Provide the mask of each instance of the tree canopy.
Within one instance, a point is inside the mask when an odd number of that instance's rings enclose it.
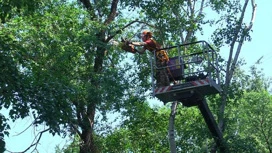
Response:
[[[39,0],[30,1],[0,0],[0,57],[1,74],[0,79],[0,109],[9,109],[9,114],[8,118],[0,114],[0,151],[11,148],[5,148],[4,136],[8,136],[10,128],[6,120],[15,121],[30,115],[34,117],[33,126],[45,125],[47,129],[41,132],[49,131],[53,135],[71,135],[76,139],[63,152],[78,152],[82,153],[93,152],[169,152],[169,146],[167,136],[168,119],[170,112],[168,105],[161,107],[150,107],[147,103],[151,86],[150,81],[151,74],[147,55],[130,55],[117,46],[112,45],[114,41],[120,41],[122,36],[138,40],[135,36],[143,29],[149,29],[153,31],[156,38],[163,46],[170,46],[179,43],[186,43],[198,40],[198,34],[205,34],[204,26],[214,26],[211,44],[218,50],[225,45],[229,45],[229,57],[227,61],[221,60],[221,68],[226,71],[222,77],[223,93],[207,97],[211,109],[219,124],[219,128],[223,132],[226,145],[229,151],[242,152],[271,152],[270,124],[271,120],[267,116],[271,109],[271,96],[268,90],[269,84],[254,65],[251,69],[250,76],[240,69],[239,55],[245,42],[251,40],[250,34],[254,23],[256,5],[254,1],[220,0],[190,0],[186,1],[174,0],[151,1],[133,0],[106,0],[96,1],[84,0],[74,1],[52,0],[43,1]],[[202,152],[217,149],[200,113],[196,108],[188,108],[179,106],[177,111],[176,124],[176,134],[177,152]],[[116,127],[107,126],[108,113],[120,113],[120,121]],[[209,13],[219,14],[220,18],[210,18]],[[24,152],[35,149],[34,145],[26,148]],[[248,15],[251,19],[248,23],[243,20]],[[247,9],[251,9],[250,14],[246,13]]]

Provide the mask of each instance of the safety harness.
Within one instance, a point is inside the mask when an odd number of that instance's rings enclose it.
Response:
[[[168,56],[166,51],[165,50],[161,50],[159,49],[160,47],[157,42],[153,39],[151,37],[151,39],[156,46],[156,48],[149,46],[146,47],[146,49],[155,51],[156,55],[156,58],[161,62],[165,62],[167,64],[169,61],[169,56]],[[172,79],[174,82],[175,85],[176,83],[176,81],[173,76],[170,69],[169,68],[168,66],[167,69],[169,75]]]

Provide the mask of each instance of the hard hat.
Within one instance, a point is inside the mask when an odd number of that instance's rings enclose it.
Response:
[[[149,30],[144,30],[142,33],[142,35],[152,37],[152,32],[148,31]]]

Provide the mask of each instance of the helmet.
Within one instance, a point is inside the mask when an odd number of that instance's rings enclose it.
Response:
[[[148,31],[149,30],[144,30],[142,33],[143,37],[144,36],[152,37],[152,32]]]

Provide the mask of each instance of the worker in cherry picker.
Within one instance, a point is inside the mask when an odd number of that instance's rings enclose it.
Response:
[[[138,53],[142,54],[147,50],[148,50],[153,53],[155,52],[156,58],[156,65],[158,69],[157,69],[155,77],[157,81],[157,87],[167,86],[171,84],[170,83],[168,76],[166,67],[167,65],[168,60],[169,62],[169,58],[165,50],[159,50],[161,49],[161,45],[154,40],[152,36],[152,32],[146,30],[142,32],[141,38],[143,42],[129,42],[129,47],[130,45],[134,53],[138,52]],[[133,48],[136,46],[143,46],[141,50],[137,50]]]

